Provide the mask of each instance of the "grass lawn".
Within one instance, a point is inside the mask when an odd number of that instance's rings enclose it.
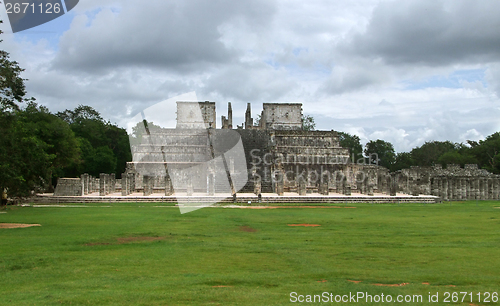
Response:
[[[0,229],[0,305],[291,305],[291,291],[301,295],[321,295],[325,292],[340,295],[367,293],[373,296],[423,295],[423,302],[418,305],[471,304],[471,295],[467,295],[462,303],[460,293],[458,303],[444,303],[445,292],[472,292],[473,305],[496,305],[500,303],[484,303],[485,292],[500,293],[500,207],[500,201],[472,201],[441,204],[348,204],[351,208],[293,208],[271,209],[206,208],[182,215],[176,207],[158,207],[154,204],[114,204],[110,207],[95,203],[91,207],[57,208],[9,207],[0,214],[0,223],[38,223],[41,227]],[[439,303],[428,303],[429,294],[438,295]],[[319,224],[315,227],[291,226],[287,224]],[[367,303],[363,298],[358,304],[368,305],[380,303]]]

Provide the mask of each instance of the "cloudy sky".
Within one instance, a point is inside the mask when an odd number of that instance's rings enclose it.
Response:
[[[90,105],[102,113],[103,117],[122,126],[140,110],[177,95],[195,91],[199,100],[217,101],[218,116],[227,114],[227,101],[232,101],[234,124],[242,124],[247,101],[251,102],[254,118],[265,102],[302,102],[305,114],[314,116],[318,129],[345,131],[360,136],[363,142],[381,138],[394,144],[396,151],[407,151],[430,140],[447,140],[462,142],[468,139],[478,140],[500,130],[500,1],[451,1],[429,0],[384,1],[276,0],[235,1],[231,0],[147,0],[82,0],[68,14],[40,26],[13,35],[4,8],[0,8],[0,18],[6,21],[0,26],[4,33],[0,49],[6,50],[23,68],[29,94],[53,112],[73,108],[80,104]]]

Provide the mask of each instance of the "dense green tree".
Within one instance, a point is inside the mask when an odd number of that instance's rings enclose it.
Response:
[[[25,80],[21,76],[23,69],[19,67],[18,63],[10,60],[9,54],[5,51],[0,50],[0,193],[8,192],[9,197],[17,197],[28,196],[32,190],[41,190],[47,183],[51,160],[54,159],[46,152],[48,145],[32,133],[29,128],[25,126],[19,117],[19,105],[24,102],[34,100],[31,98],[26,98]]]
[[[470,151],[478,161],[481,168],[483,168],[494,173],[500,173],[500,132],[497,132],[478,142],[474,142],[470,141],[469,143],[472,147]]]
[[[59,177],[63,176],[63,168],[67,167],[79,161],[80,153],[77,140],[68,123],[51,113],[46,107],[37,105],[35,102],[29,102],[27,107],[18,112],[19,119],[30,135],[34,136],[47,144],[46,151],[51,160],[49,177]]]
[[[54,159],[47,153],[48,145],[44,142],[32,134],[30,130],[26,128],[15,113],[2,112],[0,115],[0,192],[6,191],[10,198],[25,197],[30,195],[32,191],[41,191],[47,186],[49,178],[49,172],[51,161]]]
[[[411,154],[416,166],[432,166],[438,163],[439,157],[447,152],[457,150],[455,144],[449,141],[431,141],[429,142],[425,142],[422,146],[412,149]]]
[[[369,141],[365,146],[364,152],[371,162],[390,169],[395,162],[396,156],[393,145],[389,142],[382,140],[378,139],[375,141]]]
[[[391,169],[389,170],[394,171],[395,171],[403,169],[408,168],[415,165],[415,161],[414,161],[411,153],[409,152],[401,152],[396,154],[395,162]]]
[[[80,105],[73,110],[67,110],[57,113],[57,116],[69,123],[70,127],[77,137],[80,138],[79,142],[82,152],[82,159],[80,165],[73,165],[67,168],[67,173],[71,173],[71,176],[78,176],[83,173],[88,173],[93,175],[97,175],[102,172],[109,173],[115,173],[119,176],[126,170],[126,163],[132,159],[130,148],[129,137],[126,130],[104,120],[101,116],[98,111],[89,106]],[[104,149],[106,146],[109,150]]]
[[[338,132],[339,138],[339,142],[341,147],[349,149],[350,155],[351,160],[354,162],[363,157],[362,153],[363,151],[359,136],[350,134],[345,132]]]
[[[26,98],[26,90],[24,82],[26,80],[21,77],[21,73],[25,70],[20,67],[16,61],[11,61],[9,53],[0,49],[0,112],[6,112],[17,110],[19,109],[19,104],[25,101],[32,100],[32,98]],[[4,33],[0,29],[0,34]],[[1,19],[0,23],[2,23]]]

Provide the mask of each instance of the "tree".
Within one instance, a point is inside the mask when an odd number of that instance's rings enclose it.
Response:
[[[420,147],[412,149],[411,154],[416,166],[432,166],[437,163],[440,156],[447,152],[455,150],[456,148],[455,144],[449,141],[429,141],[431,142],[426,142]]]
[[[371,162],[390,169],[395,162],[396,155],[395,154],[394,148],[392,144],[383,140],[378,139],[375,141],[369,141],[365,146],[364,152]]]
[[[390,170],[393,171],[402,170],[400,169],[410,168],[410,167],[415,165],[412,155],[410,152],[402,152],[396,154],[395,162]]]
[[[260,125],[261,115],[262,114],[257,114],[254,120],[254,126],[258,126]]]
[[[353,161],[355,161],[363,157],[362,154],[363,151],[359,136],[343,132],[338,132],[339,138],[339,142],[341,147],[349,149],[350,154]]]
[[[302,115],[302,130],[307,131],[314,131],[316,126],[315,122],[313,117],[308,115]]]
[[[46,152],[51,159],[49,174],[49,180],[54,176],[59,177],[63,176],[63,168],[70,166],[72,164],[79,162],[80,155],[80,151],[77,140],[73,132],[70,128],[69,124],[50,112],[46,107],[37,105],[35,102],[29,102],[27,107],[18,112],[18,116],[20,121],[27,130],[29,134],[35,136],[47,145]]]
[[[488,136],[484,140],[474,143],[470,151],[475,156],[479,163],[480,167],[497,174],[500,173],[500,131]]]
[[[83,173],[88,173],[95,176],[102,172],[115,173],[119,175],[125,171],[127,162],[132,160],[130,149],[129,137],[126,130],[104,120],[97,110],[89,106],[80,105],[73,110],[67,110],[57,113],[57,116],[67,122],[77,138],[80,138],[79,142],[82,153],[82,158],[81,165],[73,165],[67,168],[66,172],[71,174],[71,176],[78,176]],[[101,164],[101,169],[98,168]],[[108,151],[104,147],[109,149]],[[98,156],[93,155],[98,154]]]
[[[49,179],[50,165],[54,158],[47,153],[48,145],[30,132],[29,128],[25,127],[18,117],[16,113],[0,112],[0,193],[6,191],[10,198],[16,198],[29,196],[32,191],[38,191],[42,190],[47,186]]]
[[[18,103],[23,103],[21,102],[32,100],[32,98],[25,98],[26,92],[24,80],[20,75],[25,69],[20,68],[16,61],[11,61],[8,52],[0,50],[0,112],[19,110]],[[4,33],[0,29],[0,34]],[[0,23],[3,23],[1,19]],[[0,40],[1,43],[4,40]]]
[[[0,50],[0,194],[7,192],[9,197],[20,197],[27,196],[34,190],[43,188],[46,184],[48,180],[48,171],[52,157],[46,152],[48,145],[31,133],[30,129],[23,124],[19,117],[19,104],[26,101],[32,101],[34,98],[26,98],[25,79],[21,78],[20,74],[24,71],[15,61],[11,61],[7,52]]]
[[[146,126],[149,133],[158,132],[164,129],[160,126],[156,125],[152,122],[148,122],[148,121],[144,119],[143,121],[139,122],[133,127],[132,128],[132,133],[130,137],[131,146],[132,145],[140,145],[142,142],[142,138],[145,133],[147,133],[146,128]]]

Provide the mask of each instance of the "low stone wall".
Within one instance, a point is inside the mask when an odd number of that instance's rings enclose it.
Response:
[[[84,195],[83,190],[82,180],[79,178],[59,178],[54,192],[54,196],[80,196]]]

